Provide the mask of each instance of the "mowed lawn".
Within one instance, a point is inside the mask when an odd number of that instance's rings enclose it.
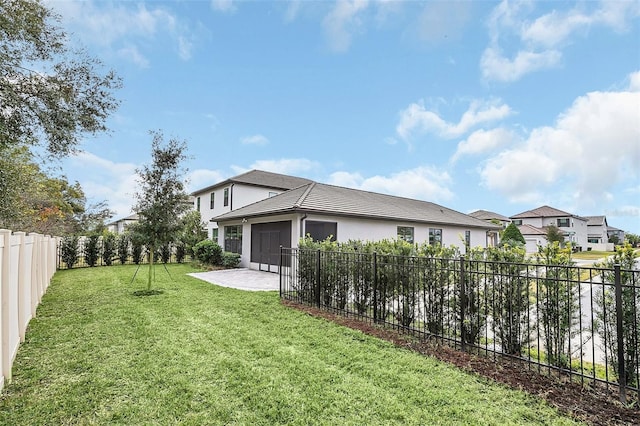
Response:
[[[164,291],[159,295],[136,297],[132,292],[145,287],[147,268],[142,267],[131,285],[136,266],[100,267],[57,272],[20,349],[14,365],[12,383],[5,386],[0,402],[0,425],[119,424],[266,425],[285,424],[300,425],[451,424],[572,424],[571,420],[562,416],[539,400],[460,371],[444,363],[393,346],[389,343],[282,306],[276,292],[247,292],[215,286],[184,275],[194,270],[189,265],[174,265],[156,268],[156,288]]]

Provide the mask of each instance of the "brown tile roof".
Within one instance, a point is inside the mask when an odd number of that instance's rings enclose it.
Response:
[[[507,217],[494,212],[483,210],[478,210],[473,212],[469,213],[469,215],[478,219],[485,220],[489,220],[496,219],[502,221],[509,221],[511,220]]]
[[[570,213],[545,205],[537,208],[520,213],[509,217],[512,219],[527,218],[550,217],[572,217],[581,218],[580,216]]]

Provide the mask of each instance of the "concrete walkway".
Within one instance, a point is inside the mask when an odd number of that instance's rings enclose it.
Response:
[[[187,274],[194,277],[220,286],[249,291],[279,291],[279,274],[254,270],[246,268],[237,268],[235,269],[228,269]]]

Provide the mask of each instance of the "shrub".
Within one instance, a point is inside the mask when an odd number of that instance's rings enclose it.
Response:
[[[132,239],[132,259],[134,263],[134,264],[138,264],[142,261],[143,249],[143,245],[138,241],[134,239],[133,241]]]
[[[195,258],[199,261],[204,264],[215,265],[222,265],[222,248],[215,242],[211,240],[203,240],[198,243],[193,247],[193,251]]]
[[[522,234],[515,224],[512,221],[505,229],[502,234],[501,239],[501,245],[506,243],[512,246],[516,246],[525,245],[526,242]]]
[[[169,262],[171,257],[171,244],[164,244],[166,245],[162,245],[159,249],[159,259],[165,264]]]
[[[117,255],[119,260],[121,264],[125,264],[128,258],[129,254],[129,237],[125,234],[121,234],[117,239]]]
[[[92,235],[86,238],[84,249],[84,254],[85,260],[88,266],[91,267],[95,267],[100,256],[99,235]]]
[[[114,234],[110,233],[104,235],[102,241],[102,257],[103,261],[106,266],[111,266],[114,257],[116,253],[116,238]]]
[[[184,243],[179,243],[176,247],[176,261],[177,263],[181,263],[183,262],[186,255],[186,247]]]
[[[223,252],[222,255],[222,266],[229,268],[237,268],[240,262],[240,255],[236,253],[227,252]]]
[[[61,252],[62,261],[66,264],[67,268],[71,269],[78,260],[78,246],[79,238],[76,236],[68,236],[63,238],[61,246]]]

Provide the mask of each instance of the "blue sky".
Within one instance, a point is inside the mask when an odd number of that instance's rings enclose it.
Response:
[[[188,190],[194,190],[254,168],[310,178],[321,182],[432,201],[466,213],[482,208],[510,216],[545,204],[580,215],[606,215],[609,225],[640,235],[640,4],[636,1],[575,2],[315,1],[211,1],[47,1],[63,18],[64,27],[95,56],[123,77],[124,88],[117,93],[122,107],[108,120],[111,133],[85,139],[80,153],[61,162],[68,179],[80,182],[91,201],[106,200],[119,217],[128,215],[134,200],[136,167],[150,161],[150,129],[188,141]]]

